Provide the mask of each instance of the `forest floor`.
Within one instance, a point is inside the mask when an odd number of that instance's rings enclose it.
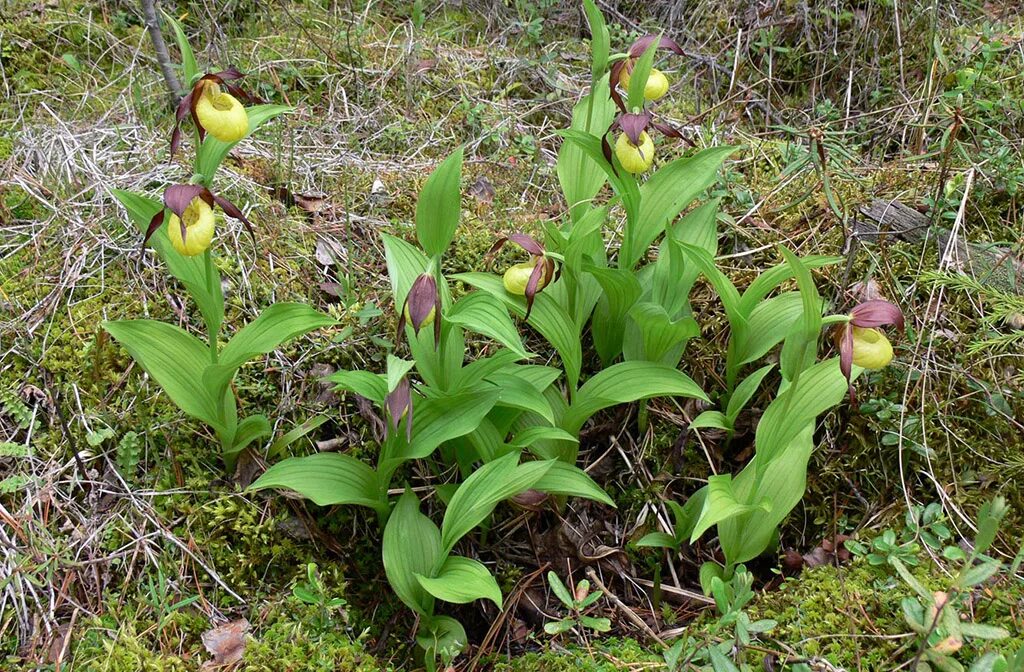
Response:
[[[615,51],[643,33],[665,31],[687,51],[666,61],[674,85],[661,114],[682,129],[689,142],[661,142],[664,161],[713,144],[738,146],[708,196],[722,199],[719,250],[731,280],[743,287],[757,270],[778,263],[778,243],[806,254],[844,255],[847,262],[815,272],[822,296],[843,308],[854,293],[875,293],[903,306],[910,336],[896,342],[896,362],[859,385],[859,400],[822,418],[804,499],[783,525],[777,549],[749,564],[757,580],[748,615],[778,622],[736,659],[745,669],[914,670],[922,650],[902,611],[913,590],[884,560],[897,555],[931,591],[948,591],[955,565],[943,549],[971,544],[982,504],[999,494],[1010,504],[992,553],[1008,568],[975,590],[961,619],[1004,628],[1012,635],[998,642],[970,639],[956,655],[966,668],[985,651],[1024,648],[1024,582],[1014,561],[1024,536],[1024,213],[1024,18],[1017,3],[636,2],[602,2]],[[166,183],[189,178],[185,162],[167,160],[171,115],[166,91],[135,2],[0,1],[0,556],[0,670],[212,670],[217,636],[236,636],[245,653],[234,669],[257,671],[416,669],[413,616],[387,591],[375,521],[349,509],[329,509],[241,487],[253,474],[225,474],[208,429],[181,414],[102,329],[101,321],[144,316],[194,326],[198,317],[155,256],[139,254],[141,241],[110,189],[157,193]],[[256,224],[257,246],[238,228],[221,229],[228,324],[240,324],[271,301],[305,301],[339,320],[242,369],[234,386],[241,406],[272,418],[278,434],[320,413],[331,419],[289,449],[298,454],[325,444],[360,452],[371,429],[360,407],[319,380],[338,368],[382,369],[396,329],[380,232],[412,238],[416,195],[430,171],[457,146],[465,145],[463,216],[446,272],[484,271],[484,256],[499,233],[533,231],[564,212],[554,168],[559,136],[590,79],[586,23],[575,3],[538,0],[287,2],[163,2],[186,27],[202,67],[238,66],[259,97],[295,108],[231,152],[220,185]],[[616,500],[616,511],[590,503],[543,511],[500,510],[491,538],[478,546],[508,596],[503,612],[478,602],[456,609],[471,638],[457,670],[666,669],[665,644],[680,636],[730,637],[698,585],[699,559],[715,553],[710,541],[675,558],[634,543],[658,525],[663,495],[691,492],[712,464],[733,471],[750,457],[714,435],[699,443],[678,405],[654,402],[644,423],[635,409],[612,409],[597,420],[611,437],[588,446],[598,480]],[[612,593],[595,610],[614,624],[605,636],[581,628],[553,637],[542,626],[565,615],[543,578],[550,568],[579,580],[591,569]],[[851,235],[876,199],[907,205],[929,222],[921,235]],[[697,343],[687,351],[686,370],[698,382],[722,375],[717,351]],[[704,341],[721,341],[724,321],[710,291],[698,292]],[[317,604],[299,598],[313,586],[321,591]]]

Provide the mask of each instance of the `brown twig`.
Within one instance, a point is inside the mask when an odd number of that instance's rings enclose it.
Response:
[[[176,105],[180,97],[182,88],[176,76],[160,26],[156,8],[156,0],[141,0],[142,8],[146,27],[152,41],[157,61],[170,95],[172,105]]]

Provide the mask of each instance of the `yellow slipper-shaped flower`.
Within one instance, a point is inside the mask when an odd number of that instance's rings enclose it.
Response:
[[[869,328],[853,327],[853,364],[863,368],[875,370],[883,368],[893,360],[893,347],[885,335],[877,329]]]
[[[620,134],[615,143],[615,154],[623,168],[629,173],[636,174],[646,172],[652,166],[654,158],[654,145],[652,140],[646,132],[642,132],[639,137],[639,145],[634,145],[625,133]]]
[[[175,250],[186,256],[195,256],[207,250],[211,243],[215,226],[215,220],[212,208],[201,197],[196,197],[189,204],[184,211],[182,219],[172,212],[168,222],[168,237]],[[182,237],[181,223],[183,218],[186,230],[184,241]]]
[[[228,93],[222,91],[216,82],[206,82],[202,92],[195,104],[195,114],[200,125],[209,133],[219,140],[229,143],[236,142],[244,137],[249,132],[249,123],[248,116],[244,107],[237,99]]]
[[[644,88],[644,96],[647,101],[656,101],[663,97],[667,92],[669,87],[669,83],[665,74],[656,68],[652,68]],[[630,73],[624,70],[620,76],[620,82],[624,89],[628,91],[630,85],[631,77]]]
[[[513,295],[524,296],[531,276],[537,263],[534,259],[528,261],[516,264],[508,268],[503,275],[503,284],[506,291]],[[542,270],[538,281],[537,288],[538,292],[545,287],[548,281],[547,272]]]

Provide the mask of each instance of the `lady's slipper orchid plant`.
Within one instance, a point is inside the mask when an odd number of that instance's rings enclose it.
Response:
[[[211,428],[218,439],[225,464],[232,471],[241,452],[274,433],[274,426],[264,414],[240,415],[232,382],[245,362],[273,351],[283,344],[319,328],[335,325],[335,320],[300,302],[277,302],[260,311],[258,317],[225,335],[225,292],[211,243],[216,226],[215,207],[244,224],[255,242],[252,224],[236,205],[211,190],[218,168],[230,144],[291,108],[278,105],[263,105],[247,111],[237,99],[254,100],[232,83],[243,75],[233,68],[213,74],[201,75],[183,29],[172,17],[166,18],[175,28],[185,79],[196,84],[178,106],[172,142],[172,154],[180,142],[180,127],[187,111],[191,112],[200,140],[209,133],[228,147],[208,143],[195,147],[192,183],[167,185],[160,199],[116,188],[111,191],[128,212],[133,224],[143,235],[143,247],[150,243],[170,275],[177,279],[194,303],[205,327],[205,334],[194,334],[189,326],[144,319],[129,319],[103,322],[104,329],[120,343],[184,414],[197,418]],[[165,233],[157,231],[166,223]]]
[[[176,113],[176,121],[171,140],[171,155],[175,154],[181,142],[181,124],[185,117],[186,113],[190,113],[198,131],[200,142],[204,139],[207,132],[223,142],[230,143],[240,141],[249,131],[249,122],[247,113],[239,98],[248,102],[257,102],[257,99],[232,82],[241,78],[245,75],[233,67],[216,73],[206,74],[198,80],[191,90],[179,103]]]
[[[531,255],[530,260],[516,264],[508,268],[503,275],[503,284],[506,291],[512,295],[526,296],[527,308],[525,318],[529,318],[536,295],[546,286],[554,280],[556,270],[554,260],[546,255],[546,247],[526,234],[516,233],[500,237],[486,254],[491,259],[508,242],[513,243]]]
[[[226,214],[244,223],[255,242],[252,225],[237,206],[225,198],[214,194],[207,188],[201,185],[182,184],[168,186],[163,195],[164,207],[151,218],[143,242],[143,247],[155,231],[163,224],[167,210],[172,211],[168,224],[168,237],[175,250],[184,256],[196,256],[209,248],[215,228],[214,222],[213,205],[219,205]]]
[[[669,137],[682,138],[681,134],[671,126],[655,120],[653,113],[640,107],[642,101],[633,101],[635,107],[629,110],[618,89],[619,85],[628,91],[636,59],[640,57],[657,43],[656,49],[665,49],[681,55],[683,51],[673,40],[655,35],[647,35],[632,43],[625,58],[611,66],[609,93],[621,113],[611,124],[602,139],[602,149],[606,159],[611,163],[612,149],[606,135],[617,130],[621,131],[615,142],[614,153],[624,170],[634,175],[648,171],[653,164],[655,148],[647,129],[652,128]],[[659,70],[651,68],[644,89],[643,101],[656,101],[665,95],[669,86],[667,77]]]
[[[414,331],[418,335],[420,329],[433,324],[435,349],[440,340],[441,321],[438,317],[441,310],[441,300],[436,279],[432,273],[427,272],[418,276],[413,283],[403,305],[398,327],[399,333],[403,332],[406,322],[410,323]]]
[[[893,348],[886,336],[876,327],[894,325],[901,331],[904,327],[904,317],[899,307],[885,300],[873,299],[859,304],[852,309],[848,316],[849,320],[841,327],[838,335],[840,355],[840,368],[849,384],[853,364],[872,371],[883,368],[893,359]],[[851,383],[849,387],[850,400],[854,400],[854,391]]]

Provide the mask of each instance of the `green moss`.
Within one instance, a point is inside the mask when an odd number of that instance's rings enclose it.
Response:
[[[911,589],[896,578],[858,558],[847,567],[821,566],[803,572],[797,577],[786,580],[778,590],[764,593],[750,606],[751,618],[773,618],[779,624],[771,633],[771,638],[784,642],[802,657],[823,657],[837,667],[848,669],[890,669],[894,663],[909,660],[917,652],[906,635],[909,631],[900,606],[902,599],[912,595]],[[1024,596],[1024,587],[1018,582],[1006,581],[985,590],[975,602],[974,618],[976,622],[1005,627],[1018,635],[996,645],[1001,650],[1012,650],[1024,644],[1013,610],[1018,609]],[[922,565],[914,569],[914,575],[932,591],[948,588],[949,578],[926,559]],[[985,650],[984,643],[969,642],[957,657],[962,661],[970,661],[979,652]]]
[[[645,667],[662,661],[661,655],[650,652],[633,639],[608,638],[593,643],[591,649],[583,649],[572,646],[557,651],[549,650],[538,653],[529,653],[510,659],[492,658],[494,672],[614,672],[634,666]]]
[[[251,625],[242,662],[235,669],[241,672],[366,672],[388,669],[366,651],[362,639],[348,624],[348,616],[342,611],[334,610],[329,623],[322,623],[320,609],[289,595],[254,608],[247,616]],[[158,627],[152,614],[142,612],[130,614],[132,601],[126,605],[110,604],[111,610],[103,617],[84,620],[72,641],[71,662],[76,668],[109,672],[192,672],[200,670],[210,656],[203,646],[201,636],[211,625],[206,617],[188,607],[163,620]],[[328,597],[339,597],[345,591],[335,572],[328,571],[324,577],[328,584]],[[302,564],[298,574],[305,572]]]

